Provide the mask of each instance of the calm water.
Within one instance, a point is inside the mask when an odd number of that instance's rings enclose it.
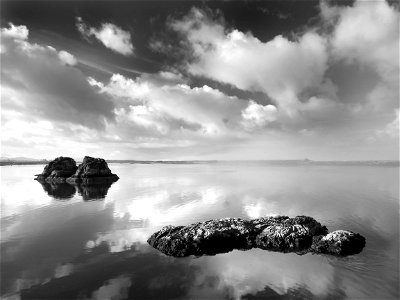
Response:
[[[44,166],[1,166],[1,298],[140,299],[172,298],[177,299],[263,299],[270,297],[277,299],[350,299],[399,299],[399,171],[398,167],[292,166],[176,165],[144,165],[110,164],[112,171],[120,176],[120,180],[109,187],[77,188],[43,185],[33,180],[33,175],[41,172]],[[276,214],[294,216],[303,214],[311,216],[327,226],[329,230],[346,229],[361,233],[368,241],[362,253],[352,257],[342,258],[308,254],[301,256],[294,254],[283,254],[254,249],[198,258],[174,258],[165,256],[145,243],[150,235],[164,225],[185,225],[214,218],[231,217],[253,218]]]

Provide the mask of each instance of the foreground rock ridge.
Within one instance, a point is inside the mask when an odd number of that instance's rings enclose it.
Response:
[[[309,216],[299,216],[292,218],[285,216],[276,217],[267,217],[251,220],[245,220],[238,218],[229,218],[212,220],[197,223],[186,226],[166,226],[152,235],[147,242],[152,246],[167,255],[177,257],[211,255],[228,252],[235,249],[242,250],[248,250],[254,248],[287,253],[292,252],[299,254],[304,254],[308,252],[341,256],[353,255],[361,252],[365,245],[365,238],[358,234],[350,231],[340,230],[329,233],[327,228]]]
[[[36,175],[36,180],[43,182],[49,182],[58,183],[62,182],[86,184],[108,182],[113,182],[119,179],[117,175],[112,173],[108,166],[107,162],[104,159],[85,156],[81,164],[78,167],[74,159],[67,157],[59,157],[48,163],[41,174]]]

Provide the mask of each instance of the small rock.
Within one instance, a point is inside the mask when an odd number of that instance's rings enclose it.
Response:
[[[360,235],[360,234],[349,231],[342,230],[338,230],[330,233],[324,236],[319,236],[314,239],[311,250],[316,253],[323,253],[342,256],[347,255],[351,255],[356,254],[362,251],[365,246],[366,242],[365,238]]]

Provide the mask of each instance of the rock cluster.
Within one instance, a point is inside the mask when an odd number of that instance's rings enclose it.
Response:
[[[272,251],[287,252],[295,252],[299,254],[303,254],[308,252],[329,254],[343,256],[359,253],[365,245],[365,238],[358,234],[342,230],[329,233],[326,227],[322,225],[313,218],[305,216],[299,216],[292,218],[284,216],[268,217],[252,220],[245,220],[237,218],[228,218],[196,223],[188,226],[166,226],[151,236],[147,242],[152,246],[167,255],[178,257],[190,256],[213,255],[228,252],[235,249],[246,250],[253,248],[259,248]]]
[[[64,182],[75,183],[79,182],[88,183],[113,182],[119,179],[117,175],[112,174],[105,160],[100,158],[94,158],[87,156],[85,156],[82,163],[77,167],[74,159],[67,157],[59,157],[47,164],[41,174],[36,175],[36,180],[43,182]]]

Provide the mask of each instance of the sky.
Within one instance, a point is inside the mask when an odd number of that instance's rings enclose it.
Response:
[[[111,159],[157,160],[261,160],[290,159],[337,160],[399,160],[399,8],[398,3],[381,0],[329,1],[27,1],[1,1],[1,156],[8,157],[54,158],[58,156],[68,156],[79,159],[86,155]]]

